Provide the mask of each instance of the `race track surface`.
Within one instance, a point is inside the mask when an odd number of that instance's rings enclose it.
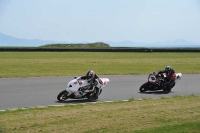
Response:
[[[70,99],[65,102],[61,103],[57,101],[57,96],[61,91],[65,89],[67,84],[74,77],[70,76],[65,77],[49,77],[27,78],[0,78],[0,110],[20,108],[28,107],[43,106],[66,104],[73,103],[81,103],[90,102],[86,99],[80,99],[78,100]],[[154,98],[165,97],[189,95],[193,94],[200,95],[200,87],[198,84],[200,81],[200,74],[183,74],[182,79],[179,81],[177,83],[170,93],[165,93],[160,91],[141,93],[139,91],[140,86],[147,81],[147,75],[100,75],[101,78],[105,77],[110,79],[110,83],[104,88],[100,96],[98,101],[106,101],[127,100],[132,98],[136,99],[145,98]]]

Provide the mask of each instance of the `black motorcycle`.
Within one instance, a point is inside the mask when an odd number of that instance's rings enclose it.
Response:
[[[167,84],[166,77],[166,76],[167,75],[163,74],[156,78],[155,74],[149,74],[148,78],[148,82],[144,83],[140,88],[139,91],[142,92],[151,91],[162,90],[166,92],[170,92],[171,90],[175,85],[178,79],[180,80],[182,76],[182,74],[180,73],[176,73],[176,76],[175,81],[171,87]]]

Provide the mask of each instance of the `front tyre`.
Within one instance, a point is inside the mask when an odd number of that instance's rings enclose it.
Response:
[[[171,87],[171,90],[175,85],[175,81]]]
[[[64,101],[68,99],[67,95],[68,95],[69,92],[65,90],[64,90],[58,94],[57,99],[59,101]]]
[[[86,96],[89,100],[93,102],[97,101],[97,100],[94,95],[96,94],[93,92],[92,93],[88,93]]]
[[[145,83],[141,86],[139,90],[141,91],[139,92],[143,92],[147,91],[148,86],[148,82]]]
[[[169,93],[170,92],[172,88],[170,88],[170,87],[165,85],[163,91]]]
[[[174,82],[171,86],[169,85],[164,87],[164,91],[166,92],[170,92],[171,90],[175,85],[175,84]]]

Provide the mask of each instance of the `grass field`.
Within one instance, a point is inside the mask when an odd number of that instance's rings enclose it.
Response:
[[[183,97],[175,96],[171,98],[149,99],[145,99],[140,101],[132,99],[128,102],[100,103],[95,104],[77,105],[69,105],[61,107],[38,108],[22,110],[23,109],[16,110],[12,110],[4,112],[0,112],[0,132],[5,133],[36,133],[40,132],[49,133],[58,133],[62,132],[71,133],[200,133],[200,96],[190,95],[192,96]]]
[[[178,72],[194,74],[200,74],[200,53],[138,53],[127,53],[105,52],[0,52],[0,78],[19,77],[27,77],[50,76],[67,76],[82,75],[86,73],[90,69],[94,70],[97,74],[102,75],[116,75],[143,74],[147,74],[153,71],[163,70],[165,66],[170,65]]]

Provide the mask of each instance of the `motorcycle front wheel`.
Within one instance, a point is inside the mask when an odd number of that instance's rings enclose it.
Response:
[[[64,101],[68,99],[67,95],[68,95],[69,92],[65,90],[64,90],[58,94],[57,99],[59,101]]]
[[[97,101],[97,99],[93,96],[95,95],[93,91],[92,93],[88,93],[86,96],[89,100],[93,102]]]
[[[172,86],[165,86],[164,89],[165,92],[170,92],[175,85],[175,84],[174,82]]]
[[[141,91],[139,92],[143,92],[147,91],[148,86],[148,82],[145,83],[141,86],[139,90]]]
[[[174,82],[171,88],[172,89],[175,85],[175,84]]]

